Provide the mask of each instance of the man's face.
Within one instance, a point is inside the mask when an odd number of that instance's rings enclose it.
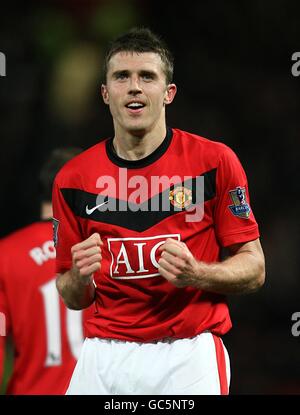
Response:
[[[114,122],[115,130],[119,133],[129,133],[134,134],[150,132],[160,123],[165,124],[165,105],[171,103],[176,93],[176,86],[173,84],[166,85],[166,77],[163,71],[163,62],[158,54],[150,52],[144,53],[120,52],[112,56],[109,62],[107,76],[107,81],[106,85],[102,85],[102,95],[105,103],[109,105]]]

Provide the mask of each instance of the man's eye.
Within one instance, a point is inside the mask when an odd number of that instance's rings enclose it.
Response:
[[[150,74],[144,74],[142,77],[144,80],[149,81],[153,79],[153,76]]]
[[[120,73],[122,74],[118,74],[116,77],[116,79],[121,80],[123,80],[127,78],[127,75],[123,73],[124,74]]]

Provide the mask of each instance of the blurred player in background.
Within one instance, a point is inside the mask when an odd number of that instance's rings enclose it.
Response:
[[[15,232],[0,241],[0,312],[5,316],[6,326],[6,335],[11,335],[14,348],[13,372],[7,387],[6,394],[64,394],[81,348],[84,336],[82,322],[82,311],[73,311],[66,308],[59,297],[55,283],[55,250],[53,242],[51,192],[53,180],[59,169],[69,160],[81,152],[79,148],[64,148],[54,150],[40,172],[40,178],[42,194],[41,220]],[[6,337],[2,336],[0,340],[0,372],[3,371],[5,341]],[[89,309],[84,311],[86,316],[93,311]]]
[[[265,282],[264,255],[260,244],[258,227],[250,207],[246,175],[236,155],[226,145],[174,128],[166,128],[165,107],[171,104],[176,94],[176,85],[172,82],[173,60],[169,51],[157,36],[147,29],[134,29],[113,42],[106,56],[102,96],[112,115],[114,128],[114,137],[101,142],[79,155],[60,171],[55,180],[53,199],[57,247],[57,287],[69,308],[82,309],[95,301],[97,312],[87,323],[88,335],[68,389],[68,394],[227,394],[230,376],[229,361],[221,336],[230,330],[231,322],[225,296],[255,291]],[[221,260],[221,247],[227,247],[231,255],[225,260]],[[189,217],[195,211],[197,217]]]

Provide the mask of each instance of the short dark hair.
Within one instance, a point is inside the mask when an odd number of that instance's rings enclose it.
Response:
[[[174,59],[165,42],[157,35],[153,33],[150,29],[141,27],[143,28],[134,28],[112,41],[105,55],[103,69],[103,81],[105,84],[106,80],[109,62],[113,55],[119,52],[131,52],[142,53],[151,52],[156,53],[160,56],[164,66],[164,72],[166,76],[166,80],[167,84],[171,83],[173,78],[174,64]]]
[[[78,147],[67,147],[63,148],[57,148],[52,150],[52,151],[42,166],[40,170],[39,177],[39,181],[41,196],[42,201],[47,202],[51,202],[52,196],[52,188],[55,177],[58,172],[63,166],[66,162],[70,160],[82,152],[82,149]]]

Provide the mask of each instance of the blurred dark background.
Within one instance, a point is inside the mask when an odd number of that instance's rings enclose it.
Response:
[[[58,146],[74,145],[86,148],[113,133],[111,118],[100,96],[101,68],[104,48],[110,39],[136,25],[148,26],[164,38],[175,54],[175,81],[178,87],[178,94],[167,115],[168,124],[228,144],[238,155],[248,175],[252,206],[260,226],[262,244],[266,255],[267,277],[265,286],[257,294],[229,298],[232,312],[233,330],[223,338],[231,356],[232,374],[231,394],[271,394],[300,393],[300,338],[292,335],[292,313],[300,311],[299,238],[299,190],[300,78],[292,75],[292,54],[300,49],[300,4],[297,0],[286,2],[282,0],[241,2],[235,1],[202,1],[197,3],[145,0],[83,0],[29,1],[23,3],[11,1],[9,5],[1,5],[0,26],[0,51],[6,54],[6,77],[0,77],[0,134],[1,140],[0,163],[1,191],[0,216],[1,220],[0,237],[39,218],[39,188],[37,177],[40,166],[52,149]]]

